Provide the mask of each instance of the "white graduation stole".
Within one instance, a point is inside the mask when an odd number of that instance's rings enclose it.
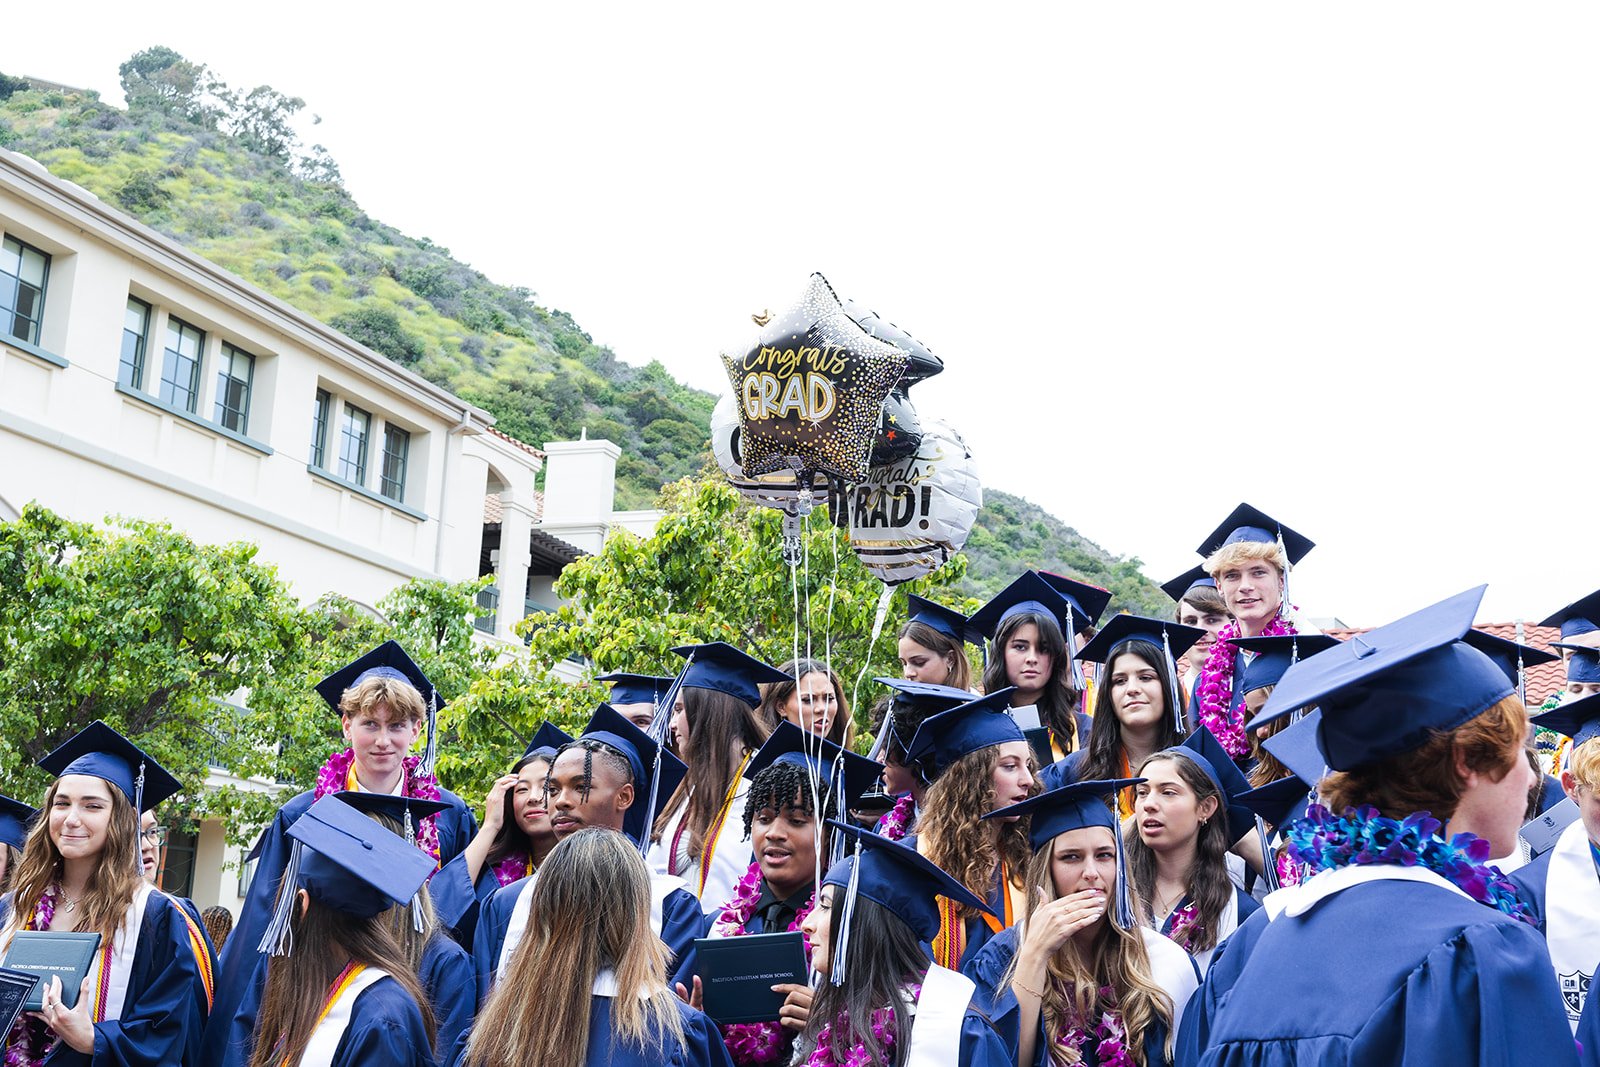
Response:
[[[963,975],[935,964],[930,966],[924,978],[912,1026],[905,1067],[948,1067],[957,1060],[965,1016],[976,988],[975,982]]]
[[[532,890],[537,877],[536,871],[519,892],[517,900],[513,908],[497,960],[495,975],[496,982],[502,978],[508,968],[511,956],[524,937],[531,912]],[[651,927],[657,936],[661,935],[663,922],[664,900],[674,890],[686,888],[686,884],[682,878],[651,872]]]
[[[1576,820],[1563,831],[1552,851],[1545,884],[1545,913],[1548,948],[1570,1025],[1575,1032],[1600,953],[1600,881],[1591,852],[1589,839],[1582,820]]]
[[[1193,958],[1203,977],[1208,971],[1210,963],[1215,955],[1217,947],[1237,930],[1239,923],[1239,892],[1235,890],[1218,917],[1218,927],[1216,943],[1212,948],[1195,953]]]
[[[335,1053],[352,1019],[354,1005],[360,994],[379,980],[389,976],[388,972],[371,966],[364,968],[340,993],[318,1025],[298,1063],[298,1067],[331,1067]]]
[[[126,999],[148,899],[154,888],[142,878],[125,915],[123,924],[113,939],[106,996],[101,1021],[119,1020]],[[96,952],[94,965],[91,969],[90,997],[92,1002],[101,980],[100,965],[104,953]]]

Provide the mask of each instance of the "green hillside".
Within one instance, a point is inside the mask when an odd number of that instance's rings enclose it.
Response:
[[[300,147],[290,122],[305,104],[265,86],[234,91],[204,67],[161,47],[137,53],[120,68],[128,109],[104,104],[95,93],[32,88],[21,79],[0,75],[0,145],[21,153],[267,291],[492,413],[507,433],[532,443],[579,437],[580,430],[620,444],[618,508],[650,507],[663,484],[701,470],[708,460],[708,429],[714,396],[680,384],[655,360],[641,367],[622,362],[562,311],[541,306],[530,289],[495,283],[427,238],[412,238],[367,215],[342,184],[336,162],[320,146]],[[989,594],[1026,565],[1057,570],[1117,589],[1120,607],[1163,611],[1167,601],[1128,561],[1118,560],[1032,504],[992,489],[968,547],[970,592]]]

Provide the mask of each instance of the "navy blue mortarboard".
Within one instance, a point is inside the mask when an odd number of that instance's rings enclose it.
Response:
[[[674,682],[674,678],[618,672],[614,672],[599,676],[594,680],[610,684],[610,704],[615,705],[626,705],[647,703],[655,707]]]
[[[36,809],[26,804],[8,797],[0,796],[0,844],[5,844],[19,850],[23,848],[31,822],[38,813]]]
[[[759,706],[761,698],[760,685],[794,680],[790,676],[724,642],[713,642],[705,644],[680,646],[672,649],[675,654],[694,658],[683,673],[682,686],[710,689],[738,698],[752,708]]]
[[[1226,545],[1242,542],[1271,543],[1281,542],[1290,565],[1297,564],[1314,546],[1314,542],[1250,505],[1242,503],[1206,538],[1197,551],[1206,558]]]
[[[977,694],[954,687],[930,683],[923,683],[880,675],[873,680],[894,690],[891,707],[869,753],[869,758],[878,759],[890,737],[895,736],[903,749],[909,746],[910,737],[903,736],[898,724],[896,709],[908,707],[929,715],[945,711],[973,700]]]
[[[1178,733],[1182,734],[1186,727],[1184,719],[1184,699],[1179,687],[1176,657],[1181,655],[1205,634],[1204,629],[1182,625],[1172,621],[1121,614],[1112,617],[1100,631],[1077,655],[1077,659],[1111,666],[1119,650],[1133,640],[1143,640],[1162,650],[1166,661],[1168,681],[1166,702]]]
[[[1592,694],[1576,700],[1570,701],[1532,718],[1534,725],[1571,737],[1573,749],[1581,744],[1600,736],[1600,694]]]
[[[1552,646],[1567,651],[1566,667],[1567,682],[1588,683],[1600,682],[1600,649],[1571,643],[1557,643]]]
[[[1064,635],[1073,635],[1095,624],[1112,597],[1109,591],[1058,576],[1027,570],[976,612],[969,620],[972,627],[986,637],[993,638],[1006,619],[1022,613],[1035,613],[1054,619]]]
[[[445,705],[432,683],[397,641],[389,640],[325,678],[315,686],[316,691],[332,709],[338,713],[344,692],[369,678],[380,677],[408,683],[419,693],[425,710],[426,743],[417,770],[419,774],[433,775],[437,756],[437,711]]]
[[[916,766],[925,781],[931,782],[953,763],[963,756],[987,747],[1026,739],[1024,733],[1009,713],[1009,701],[1015,687],[1007,687],[991,694],[970,700],[949,710],[930,716],[921,723],[906,749],[907,764]]]
[[[1198,565],[1160,586],[1174,601],[1181,601],[1192,590],[1197,587],[1217,588],[1215,581],[1203,567]]]
[[[837,861],[824,877],[823,884],[837,886],[879,904],[906,922],[922,942],[929,942],[939,933],[940,921],[937,897],[944,896],[958,905],[987,912],[991,910],[985,902],[970,892],[963,884],[911,848],[854,825],[830,819],[826,825],[843,836],[847,843],[861,846],[854,856]],[[834,907],[847,907],[850,902],[835,901]],[[842,957],[845,946],[842,940],[836,947]]]
[[[1320,710],[1313,710],[1262,742],[1264,748],[1310,789],[1314,790],[1330,771],[1317,739],[1322,718]]]
[[[1254,655],[1246,665],[1236,689],[1240,695],[1277,684],[1293,663],[1339,644],[1338,639],[1322,634],[1288,635],[1232,639],[1231,643],[1237,648]]]
[[[1123,779],[1080,781],[1054,789],[984,815],[983,819],[1032,816],[1029,826],[1029,843],[1032,850],[1037,851],[1063,832],[1099,825],[1117,832],[1119,821],[1108,800],[1121,789],[1144,782],[1144,778],[1135,777]]]
[[[1346,771],[1420,747],[1436,732],[1455,729],[1513,692],[1512,684],[1494,660],[1463,641],[1486,588],[1481,585],[1295,663],[1278,683],[1261,713],[1248,726],[1253,729],[1315,703],[1322,711],[1318,743],[1331,769]]]
[[[369,918],[394,905],[409,903],[435,869],[435,863],[416,847],[337,796],[329,795],[318,800],[288,828],[287,836],[301,847],[298,862],[292,862],[294,884],[304,889],[318,904],[361,918]],[[277,954],[286,954],[293,949],[284,930],[283,941],[267,946]],[[282,893],[280,906],[286,897],[292,907],[294,893]]]
[[[752,756],[744,770],[744,777],[753,780],[759,772],[777,763],[793,764],[817,776],[824,787],[842,780],[842,790],[835,787],[835,798],[839,811],[854,805],[870,790],[882,772],[882,765],[799,728],[789,721],[782,721],[759,750]]]
[[[1473,629],[1464,634],[1463,641],[1489,656],[1498,665],[1515,687],[1519,700],[1526,702],[1525,681],[1526,668],[1558,660],[1560,655]]]
[[[908,594],[909,621],[922,623],[960,643],[980,644],[983,635],[970,625],[967,616],[936,602],[913,594]]]
[[[1276,891],[1280,886],[1275,858],[1270,845],[1267,825],[1280,826],[1306,799],[1310,791],[1309,785],[1296,776],[1292,775],[1249,790],[1235,798],[1235,805],[1251,813],[1251,819],[1257,832],[1262,855],[1265,880],[1269,891]]]
[[[600,704],[577,740],[595,740],[615,751],[628,763],[633,776],[634,800],[625,814],[623,832],[643,848],[648,846],[649,836],[659,801],[672,795],[687,773],[685,765],[637,726],[607,704]]]
[[[39,766],[56,777],[72,774],[98,777],[118,788],[141,814],[180,791],[180,783],[158,763],[116,730],[97,719],[37,762]]]
[[[414,798],[405,796],[365,791],[355,791],[341,790],[334,793],[341,801],[365,815],[376,815],[391,819],[407,827],[406,836],[412,836],[411,825],[420,820],[447,810],[450,806],[447,802]]]
[[[1229,822],[1231,841],[1236,841],[1247,833],[1254,824],[1255,813],[1238,799],[1250,791],[1249,782],[1220,743],[1206,726],[1201,725],[1179,745],[1163,751],[1170,753],[1177,753],[1190,759],[1202,770],[1219,791]]]
[[[1600,630],[1600,589],[1559,610],[1540,622],[1540,626],[1558,626],[1562,638],[1569,638],[1583,634]]]
[[[535,756],[542,756],[548,761],[553,761],[556,754],[563,747],[572,743],[575,739],[549,721],[541,724],[523,754],[523,759]]]

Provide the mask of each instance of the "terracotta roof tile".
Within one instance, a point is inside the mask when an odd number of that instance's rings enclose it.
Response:
[[[1538,665],[1527,669],[1526,686],[1527,703],[1530,710],[1535,710],[1552,694],[1565,686],[1565,663],[1559,661]],[[1560,654],[1560,650],[1551,648],[1552,643],[1561,639],[1558,628],[1522,623],[1522,642],[1533,647]],[[1507,622],[1479,624],[1473,628],[1507,640],[1517,640],[1517,623]],[[1341,640],[1346,640],[1355,635],[1367,632],[1367,628],[1334,628],[1324,632]]]
[[[501,499],[499,494],[487,494],[484,499],[483,510],[483,524],[488,525],[499,525],[503,519],[503,508]],[[541,520],[543,509],[543,493],[536,491],[533,521],[536,525]]]
[[[525,442],[519,440],[491,426],[487,428],[487,433],[501,439],[530,454],[541,459],[546,458],[546,453],[539,449]]]

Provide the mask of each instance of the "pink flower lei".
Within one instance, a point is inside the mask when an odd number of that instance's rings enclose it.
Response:
[[[721,1025],[720,1029],[731,1057],[737,1065],[774,1063],[786,1057],[794,1039],[776,1021],[769,1022]],[[752,862],[714,923],[714,931],[718,937],[737,937],[745,934],[744,924],[749,921],[760,898],[762,881],[758,863]],[[787,931],[798,931],[813,908],[815,893],[788,924]],[[802,931],[802,941],[808,960],[810,951],[809,941]]]
[[[314,794],[315,800],[346,789],[354,759],[354,750],[348,748],[341,752],[333,754],[318,771]],[[436,801],[442,796],[435,776],[418,773],[416,769],[421,760],[421,755],[410,755],[403,760],[405,795],[414,799]],[[420,819],[415,829],[417,845],[437,863],[441,857],[436,815]]]
[[[1233,705],[1233,676],[1236,650],[1231,640],[1240,635],[1237,620],[1228,623],[1219,631],[1202,670],[1198,684],[1200,724],[1207,726],[1229,754],[1236,760],[1249,752],[1242,714],[1236,715]],[[1297,634],[1296,628],[1280,611],[1259,636],[1280,636]]]
[[[1188,939],[1198,921],[1198,902],[1192,902],[1176,910],[1170,918],[1166,936],[1188,952]]]
[[[1126,1030],[1116,1006],[1114,991],[1109,987],[1101,987],[1099,991],[1100,1003],[1106,1007],[1095,1026],[1093,1038],[1096,1042],[1096,1058],[1101,1067],[1135,1067],[1135,1060],[1128,1051]],[[1083,1048],[1092,1037],[1084,1025],[1063,1028],[1055,1040],[1058,1046],[1076,1051],[1081,1062]]]
[[[4,1067],[36,1067],[44,1062],[60,1040],[45,1024],[24,1014],[20,1017],[7,1036]],[[59,892],[59,884],[52,884],[42,893],[31,918],[22,928],[26,930],[47,930],[54,917],[56,898]]]
[[[898,798],[893,808],[882,817],[875,828],[876,832],[891,841],[901,840],[908,835],[915,813],[915,800],[911,793],[907,793]]]
[[[497,864],[493,869],[498,885],[503,887],[528,876],[532,873],[533,867],[531,855],[525,854],[511,856]]]
[[[848,1015],[842,1012],[837,1019],[823,1026],[818,1034],[816,1047],[805,1063],[805,1067],[871,1067],[873,1061],[864,1046],[858,1044],[844,1050],[842,1057],[832,1048],[832,1037],[835,1025],[845,1025],[848,1021]],[[894,1029],[894,1013],[892,1007],[886,1006],[872,1012],[871,1029],[883,1052],[885,1062],[891,1061],[896,1035]],[[913,1004],[919,999],[922,987],[920,982],[906,988],[906,994]]]

